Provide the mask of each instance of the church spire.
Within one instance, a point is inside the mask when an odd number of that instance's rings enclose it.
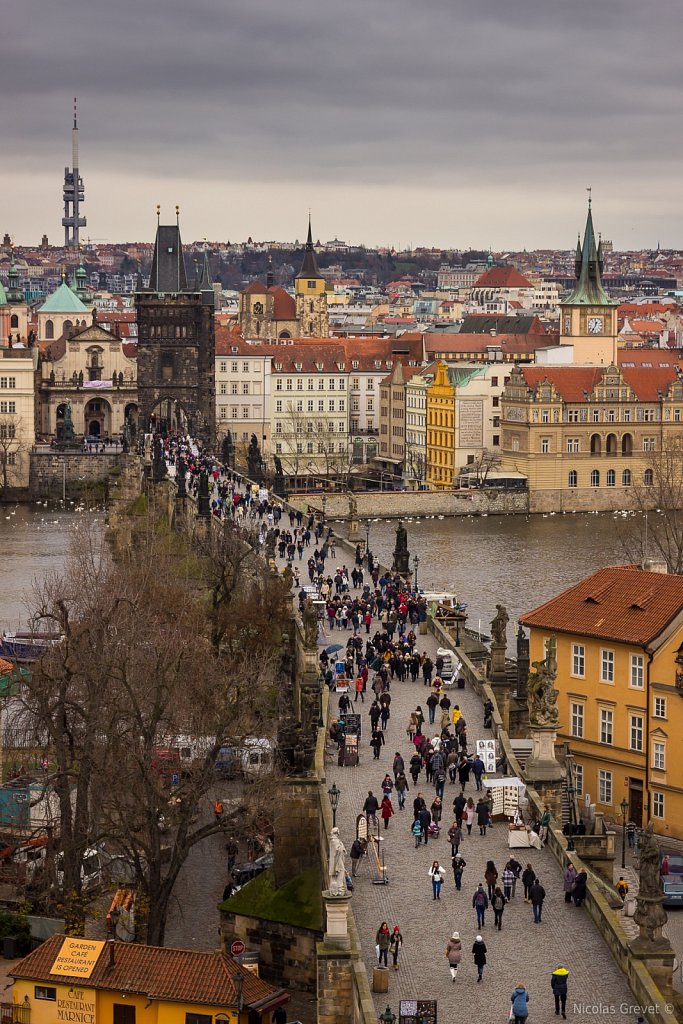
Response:
[[[185,264],[179,226],[179,210],[176,206],[176,225],[160,225],[160,209],[157,207],[158,223],[148,291],[156,293],[176,293],[188,290]]]
[[[301,269],[297,277],[299,279],[321,279],[322,275],[319,273],[312,237],[312,232],[311,217],[309,212],[309,219],[307,240]]]
[[[201,270],[198,277],[196,291],[213,291],[213,286],[208,257],[208,251],[205,247],[204,252]]]
[[[575,275],[577,279],[577,283],[571,295],[565,300],[565,304],[572,305],[613,305],[604,289],[601,278],[602,264],[602,247],[596,247],[596,237],[592,219],[591,198],[589,193],[588,210],[583,242],[578,241],[575,258]]]

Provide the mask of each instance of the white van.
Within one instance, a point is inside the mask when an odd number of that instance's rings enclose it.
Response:
[[[226,778],[241,776],[247,780],[254,780],[267,774],[272,770],[274,757],[273,743],[267,738],[246,737],[240,744],[226,744],[219,749],[215,764],[216,772]]]
[[[89,892],[99,887],[103,879],[103,866],[101,852],[97,847],[90,847],[84,851],[81,869],[82,892]],[[63,855],[58,853],[55,863],[56,882],[59,889],[63,889],[64,882]]]

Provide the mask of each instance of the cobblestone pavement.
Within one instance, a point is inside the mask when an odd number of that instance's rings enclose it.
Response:
[[[375,934],[382,921],[399,925],[405,941],[398,972],[390,970],[389,993],[373,996],[378,1014],[388,1005],[398,1014],[400,998],[437,999],[440,1024],[466,1020],[487,1023],[508,1020],[511,991],[520,982],[530,990],[530,1023],[556,1020],[550,985],[551,972],[562,963],[570,970],[567,1019],[591,1021],[597,1019],[636,1020],[638,1013],[626,981],[584,909],[565,904],[560,870],[548,850],[516,851],[518,861],[531,862],[547,892],[542,923],[534,925],[531,906],[525,903],[518,883],[517,894],[504,911],[502,931],[494,930],[492,910],[488,909],[482,934],[489,952],[482,985],[478,985],[470,949],[478,931],[471,899],[489,858],[493,860],[500,874],[509,855],[506,824],[497,822],[484,838],[479,836],[476,824],[460,848],[467,863],[461,892],[456,892],[450,865],[450,845],[445,835],[453,819],[449,814],[460,784],[446,783],[442,836],[416,849],[410,832],[414,791],[411,785],[404,812],[397,809],[383,841],[389,885],[374,885],[370,860],[361,863],[353,897],[353,908],[369,976],[376,963]],[[412,748],[405,734],[409,713],[420,703],[426,712],[427,690],[421,682],[392,682],[391,716],[380,760],[374,761],[370,747],[369,698],[353,708],[361,711],[363,734],[358,768],[340,768],[330,746],[327,762],[327,782],[335,782],[341,791],[337,820],[347,851],[355,836],[355,823],[369,789],[381,794],[381,780],[390,771],[395,751],[401,751],[407,765]],[[470,744],[485,736],[481,703],[470,689],[449,692],[453,704],[458,703],[468,724]],[[456,982],[452,984],[445,955],[446,941],[457,928],[463,944],[463,958]],[[436,858],[448,868],[440,901],[433,901],[428,869]],[[434,658],[437,644],[431,635],[418,637],[418,647]],[[346,641],[347,635],[327,627],[323,645]],[[431,804],[434,792],[421,775],[417,788]],[[474,779],[464,793],[475,796]],[[337,698],[333,694],[331,710],[336,712]]]

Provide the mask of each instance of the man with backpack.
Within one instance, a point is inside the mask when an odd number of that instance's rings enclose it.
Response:
[[[478,887],[473,896],[472,903],[473,908],[475,908],[477,917],[477,927],[480,928],[484,926],[485,922],[485,912],[488,907],[489,903],[487,894],[483,887],[483,883],[479,883]]]

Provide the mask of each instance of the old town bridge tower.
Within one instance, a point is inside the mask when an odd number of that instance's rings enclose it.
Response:
[[[139,287],[135,297],[138,328],[138,367],[137,374],[140,428],[146,431],[187,432],[209,444],[215,439],[215,365],[214,294],[206,253],[201,271],[192,287],[188,286],[179,225],[158,225],[148,288]]]

